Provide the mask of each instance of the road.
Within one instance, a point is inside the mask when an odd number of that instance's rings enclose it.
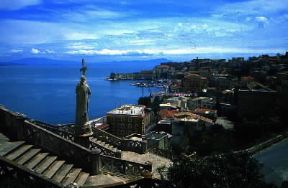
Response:
[[[288,182],[288,137],[280,142],[275,144],[270,147],[265,149],[260,152],[255,154],[254,156],[258,161],[264,165],[262,171],[264,175],[267,182],[272,182],[279,186],[280,184],[281,186],[282,181],[287,180]]]

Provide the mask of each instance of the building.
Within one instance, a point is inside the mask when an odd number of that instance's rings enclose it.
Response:
[[[169,150],[170,146],[170,140],[172,136],[169,134],[165,132],[157,132],[153,131],[145,135],[145,139],[147,140],[147,147],[150,149],[168,150]]]
[[[215,109],[216,103],[214,99],[213,98],[205,97],[195,97],[197,98],[189,99],[187,105],[188,105],[188,109],[191,110],[195,110],[197,108],[202,108]]]
[[[155,126],[154,131],[161,132],[161,131],[171,134],[172,132],[172,125],[173,119],[163,119],[159,121],[158,120],[156,127]]]
[[[217,110],[215,110],[207,108],[196,108],[193,112],[198,115],[209,118],[209,119],[216,120],[217,116]]]
[[[171,144],[175,149],[179,148],[183,150],[185,150],[188,146],[189,148],[189,143],[193,142],[193,137],[196,133],[200,131],[200,132],[203,131],[208,128],[214,124],[213,120],[190,112],[181,112],[177,114],[175,114],[174,120],[172,126],[172,135]]]
[[[178,110],[178,107],[177,106],[170,103],[163,103],[159,104],[160,111],[161,110]]]
[[[172,97],[164,100],[164,102],[169,103],[172,105],[177,107],[181,109],[187,109],[187,102],[189,98],[188,97],[180,96],[178,97]]]
[[[241,88],[238,92],[238,116],[241,118],[245,117],[248,118],[256,118],[260,116],[264,116],[264,117],[272,113],[273,113],[276,102],[277,92],[268,88],[264,88],[260,89],[253,89],[241,90]]]
[[[183,90],[187,92],[200,92],[208,87],[208,81],[206,77],[203,77],[197,74],[190,74],[190,73],[185,76],[184,77],[182,84],[183,86]]]
[[[213,74],[211,78],[211,80],[210,85],[214,87],[215,87],[220,90],[229,89],[233,88],[235,82],[236,84],[236,81],[231,78],[228,74]]]
[[[151,115],[150,112],[145,111],[145,106],[143,105],[124,105],[111,111],[107,113],[107,122],[110,126],[110,130],[112,134],[122,137],[124,137],[134,133],[139,134],[144,134],[146,128],[150,122]]]
[[[157,66],[153,69],[154,80],[155,79],[165,79],[173,77],[173,76],[175,72],[175,68],[171,66],[162,64]]]

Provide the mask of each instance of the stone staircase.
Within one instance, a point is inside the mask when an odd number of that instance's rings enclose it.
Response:
[[[90,144],[88,147],[88,148],[93,150],[95,148],[100,149],[102,152],[102,154],[115,157],[121,157],[121,150],[116,146],[106,142],[108,141],[106,140],[100,139],[103,137],[90,137],[89,140],[90,140]],[[73,130],[74,132],[74,127],[68,126],[60,126],[56,127],[50,124],[35,120],[33,120],[33,123],[35,123],[40,126],[60,136],[73,142],[75,141],[74,135]]]
[[[23,141],[18,141],[14,142],[4,141],[6,142],[1,142],[0,147],[0,156],[5,158],[5,159],[22,168],[24,168],[32,173],[36,173],[44,178],[49,179],[56,184],[60,185],[64,187],[72,183],[77,183],[78,187],[83,186],[89,177],[89,173],[83,172],[81,168],[74,167],[73,164],[68,164],[63,160],[58,159],[58,157],[42,151],[38,148],[32,145],[27,144]]]
[[[120,152],[122,151],[120,150],[116,147],[113,146],[113,145],[106,143],[107,142],[101,140],[94,137],[90,137],[90,141],[91,141],[100,146],[113,151],[115,152],[119,151]]]

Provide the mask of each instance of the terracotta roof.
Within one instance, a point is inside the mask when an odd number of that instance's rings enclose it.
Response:
[[[165,110],[160,110],[159,113],[159,117],[160,115],[161,119],[165,119],[174,118],[174,115],[178,112],[175,110],[171,110],[163,109]]]
[[[175,118],[180,119],[193,119],[200,120],[213,124],[213,120],[210,119],[202,116],[191,112],[178,112],[180,113],[176,113],[175,116],[174,114]]]
[[[248,76],[241,77],[241,80],[244,81],[253,81],[255,79],[253,77],[249,76]]]
[[[193,111],[196,113],[198,113],[203,114],[213,112],[211,113],[216,113],[216,110],[211,109],[207,108],[197,108]]]

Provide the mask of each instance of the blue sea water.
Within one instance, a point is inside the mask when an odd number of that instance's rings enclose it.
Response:
[[[79,81],[80,75],[80,61],[79,64],[44,64],[34,64],[32,63],[20,65],[10,65],[0,66],[0,103],[11,110],[23,113],[32,118],[53,124],[74,122],[75,110],[75,89],[76,85]],[[88,83],[92,91],[89,108],[89,115],[91,119],[105,115],[107,111],[111,110],[123,104],[136,104],[139,97],[144,95],[149,95],[151,90],[136,87],[129,85],[132,81],[106,81],[105,78],[112,72],[134,72],[142,70],[152,69],[158,63],[148,62],[150,63],[132,62],[114,62],[112,63],[88,63],[88,68],[87,75]],[[158,89],[152,87],[152,92]]]

